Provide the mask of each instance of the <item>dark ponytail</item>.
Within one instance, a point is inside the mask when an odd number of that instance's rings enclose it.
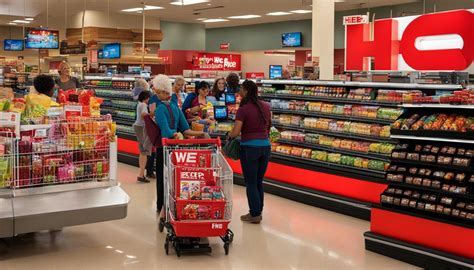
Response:
[[[201,89],[210,88],[210,84],[205,81],[197,81],[195,84],[195,92],[198,96],[199,94],[199,90]]]
[[[267,117],[264,111],[262,103],[259,98],[258,95],[258,87],[255,82],[254,82],[250,80],[246,80],[242,83],[242,87],[247,93],[246,97],[242,99],[241,103],[241,107],[248,103],[252,103],[256,105],[258,108],[266,126],[270,127],[270,119],[267,119]]]

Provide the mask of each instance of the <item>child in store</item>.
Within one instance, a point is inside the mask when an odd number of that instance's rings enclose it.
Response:
[[[207,99],[210,89],[209,83],[203,81],[196,84],[196,89],[195,94],[198,96],[194,99],[191,104],[191,108],[187,110],[187,115],[188,122],[192,123],[193,122],[197,122],[201,125],[208,126],[213,123],[213,119],[212,115],[213,107],[211,103]],[[203,129],[206,130],[206,128]]]
[[[136,111],[136,120],[133,126],[134,131],[137,138],[138,143],[139,147],[139,176],[137,177],[137,181],[146,183],[150,182],[144,175],[148,157],[151,155],[152,148],[152,144],[146,132],[145,127],[144,117],[148,114],[148,102],[150,98],[150,91],[143,91],[139,94],[138,99],[139,103],[138,103]]]

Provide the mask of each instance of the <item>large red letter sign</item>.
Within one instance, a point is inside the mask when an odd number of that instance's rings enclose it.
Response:
[[[375,22],[374,29],[374,40],[370,41],[370,24],[348,25],[346,31],[346,70],[366,70],[370,69],[368,65],[363,64],[371,57],[375,57],[375,69],[380,70],[397,70],[398,66],[399,43],[398,38],[398,22],[394,20],[389,19],[385,20],[379,20]]]
[[[418,17],[411,22],[404,31],[400,45],[400,51],[406,63],[415,70],[464,70],[470,66],[474,57],[474,13],[464,10],[431,14]],[[417,38],[421,37],[430,36],[448,35],[449,34],[455,34],[460,36],[463,41],[463,45],[462,49],[455,48],[451,49],[418,50],[415,43]]]

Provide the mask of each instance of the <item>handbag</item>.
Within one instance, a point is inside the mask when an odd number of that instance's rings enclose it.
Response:
[[[159,148],[157,147],[162,147],[162,140],[161,131],[158,125],[157,124],[150,115],[146,115],[144,118],[146,132],[153,146]],[[165,104],[167,108],[170,115],[171,120],[169,124],[170,129],[173,129],[174,117],[171,108],[169,104]]]
[[[240,140],[236,138],[232,139],[229,139],[224,146],[223,149],[224,154],[229,158],[235,160],[239,160],[241,155],[241,149]]]

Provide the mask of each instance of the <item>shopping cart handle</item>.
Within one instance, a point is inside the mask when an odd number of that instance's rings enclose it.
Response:
[[[193,144],[200,145],[216,145],[220,147],[221,146],[221,142],[220,138],[212,139],[182,139],[184,140],[171,139],[163,138],[162,140],[162,144],[163,146],[176,145],[195,145]]]

